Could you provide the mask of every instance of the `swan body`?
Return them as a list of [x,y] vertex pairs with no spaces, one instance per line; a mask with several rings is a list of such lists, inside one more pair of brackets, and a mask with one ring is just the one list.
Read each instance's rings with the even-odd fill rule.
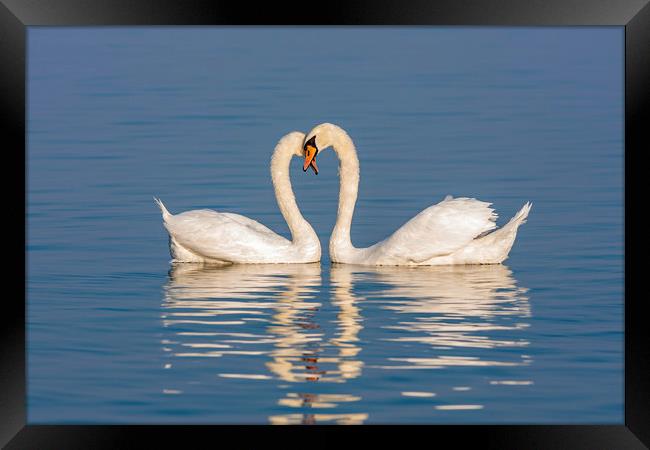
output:
[[195,262],[229,264],[308,263],[320,261],[321,251],[319,239],[311,226],[303,217],[298,209],[289,178],[289,166],[292,156],[302,156],[303,133],[293,132],[283,137],[276,146],[271,161],[271,175],[278,205],[291,231],[292,241],[282,237],[257,221],[238,214],[205,209],[188,211],[173,216],[159,199],[154,198],[162,213],[163,223],[169,234],[170,252],[174,262]]
[[[305,171],[319,150],[331,146],[338,156],[340,181],[339,202],[337,220],[330,239],[329,249],[332,262],[349,264],[411,266],[470,264],[499,264],[507,258],[516,237],[518,227],[525,222],[532,205],[527,202],[521,209],[503,228],[496,229],[495,221],[497,217],[489,203],[470,198],[455,198],[448,196],[441,202],[425,209],[384,240],[366,248],[353,247],[350,236],[350,228],[358,191],[359,177],[359,162],[354,144],[346,132],[336,125],[325,123],[314,128],[305,138]],[[316,145],[315,149],[308,147],[309,143]]]

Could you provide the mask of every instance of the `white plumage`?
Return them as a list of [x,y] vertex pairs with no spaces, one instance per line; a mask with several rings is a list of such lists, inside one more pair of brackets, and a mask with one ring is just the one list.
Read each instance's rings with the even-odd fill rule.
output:
[[153,198],[161,209],[164,225],[170,236],[170,252],[174,262],[193,262],[257,264],[266,263],[307,263],[320,261],[321,252],[320,243],[314,230],[301,214],[297,206],[289,178],[289,164],[292,156],[302,156],[303,133],[293,132],[283,137],[276,145],[271,162],[271,174],[277,202],[292,234],[292,240],[288,240],[256,221],[236,213],[220,212],[206,209],[190,211],[175,215],[171,214],[159,199]]
[[325,123],[314,128],[305,138],[305,143],[314,137],[320,151],[331,146],[339,157],[340,190],[337,220],[330,239],[330,256],[333,262],[352,264],[373,265],[437,265],[460,264],[490,264],[501,263],[506,259],[515,239],[518,227],[525,222],[532,205],[528,202],[503,228],[496,230],[495,221],[497,217],[489,203],[470,198],[453,198],[449,195],[441,202],[423,210],[386,239],[368,248],[355,248],[351,242],[350,229],[358,191],[359,177],[359,162],[353,142],[346,132],[336,125]]

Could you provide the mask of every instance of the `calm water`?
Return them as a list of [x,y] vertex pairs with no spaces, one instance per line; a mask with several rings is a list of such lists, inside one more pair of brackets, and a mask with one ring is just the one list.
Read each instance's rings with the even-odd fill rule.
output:
[[[623,28],[425,28],[354,28],[30,28],[28,36],[28,419],[30,423],[367,423],[623,423]],[[362,182],[351,235],[356,246],[366,246],[384,238],[413,215],[450,194],[494,202],[501,226],[529,199],[534,206],[505,265],[425,268],[378,268],[332,265],[325,250],[335,220],[338,185],[336,156],[330,150],[319,155],[320,175],[305,174],[296,158],[291,173],[299,205],[320,236],[325,252],[319,265],[207,267],[170,265],[166,234],[152,196],[159,195],[172,212],[204,207],[248,215],[287,237],[288,230],[274,200],[268,165],[275,142],[290,130],[308,130],[324,120],[342,125],[358,145]]]

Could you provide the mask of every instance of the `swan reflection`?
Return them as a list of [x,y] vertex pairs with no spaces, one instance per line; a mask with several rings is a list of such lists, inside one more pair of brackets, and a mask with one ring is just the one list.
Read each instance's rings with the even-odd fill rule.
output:
[[[530,366],[532,359],[525,353],[529,343],[526,331],[531,310],[525,288],[519,287],[509,268],[502,265],[414,267],[372,267],[334,264],[329,269],[329,286],[319,264],[206,266],[190,264],[173,266],[165,290],[162,321],[166,331],[163,348],[169,358],[164,368],[172,368],[174,361],[195,359],[208,363],[213,358],[223,358],[213,369],[218,379],[235,379],[259,383],[277,380],[283,382],[274,406],[290,410],[285,414],[272,414],[267,418],[271,424],[294,424],[325,423],[348,424],[364,423],[369,415],[363,411],[363,394],[347,387],[350,380],[366,377],[368,383],[385,377],[387,372],[437,369],[450,374],[444,377],[414,377],[393,394],[398,398],[430,402],[432,414],[454,414],[485,408],[474,396],[477,381],[492,389],[522,389],[534,383],[518,367]],[[495,368],[493,375],[477,378],[473,367]],[[183,393],[174,386],[166,386],[166,393]],[[332,384],[340,386],[335,393],[331,391]],[[239,363],[235,358],[246,358],[247,362]],[[327,316],[333,308],[334,318]]]
[[[432,369],[453,366],[507,366],[526,365],[531,362],[528,355],[509,352],[485,352],[480,349],[525,348],[530,344],[521,332],[529,326],[526,320],[531,316],[530,305],[526,296],[527,289],[518,287],[510,269],[503,265],[432,266],[426,267],[365,267],[345,265],[337,265],[332,268],[332,276],[346,272],[365,284],[379,284],[381,289],[368,295],[368,301],[379,304],[380,308],[391,311],[394,318],[381,328],[402,332],[389,334],[383,341],[423,344],[440,354],[428,357],[403,355],[387,357],[391,363],[372,367],[384,369]],[[474,350],[476,355],[466,355]],[[457,349],[464,354],[455,354]]]
[[[321,264],[295,265],[251,265],[209,266],[190,264],[177,264],[170,270],[170,279],[165,289],[163,326],[172,332],[171,337],[162,341],[171,357],[218,358],[232,355],[263,356],[266,360],[263,366],[269,371],[262,373],[218,373],[218,377],[257,380],[274,378],[291,383],[342,383],[361,375],[363,363],[359,359],[358,333],[362,328],[359,310],[351,293],[351,281],[343,279],[335,283],[333,305],[337,308],[334,335],[328,339],[317,318],[322,305],[315,299],[321,288]],[[299,392],[291,392],[277,404],[286,407],[299,404],[301,408],[335,408],[340,402],[357,402],[361,397],[345,394],[323,394]],[[357,423],[368,415],[356,414],[298,414],[299,420],[295,414],[269,417],[270,423],[314,423],[331,421],[335,423]]]
[[[165,289],[163,326],[172,330],[176,340],[168,342],[179,344],[170,352],[177,357],[221,357],[225,355],[264,355],[269,353],[268,344],[290,347],[292,343],[301,344],[312,339],[318,339],[318,333],[310,333],[305,331],[311,313],[321,307],[320,303],[314,301],[321,283],[321,269],[319,264],[283,265],[245,265],[213,266],[198,264],[177,264],[171,268],[169,282]],[[271,323],[271,332],[263,327]],[[268,318],[272,313],[276,323]]]

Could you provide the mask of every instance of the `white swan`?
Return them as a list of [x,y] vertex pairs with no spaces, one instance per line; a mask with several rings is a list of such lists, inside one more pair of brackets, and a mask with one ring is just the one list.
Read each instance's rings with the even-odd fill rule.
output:
[[170,241],[170,252],[174,262],[240,263],[245,264],[276,263],[308,263],[320,261],[321,251],[320,242],[313,228],[302,216],[296,202],[289,177],[289,166],[292,156],[302,156],[303,133],[293,132],[283,137],[276,146],[271,161],[271,174],[277,202],[281,212],[288,224],[292,237],[291,241],[277,234],[259,222],[238,214],[203,209],[190,211],[175,215],[170,214],[161,201],[154,198],[161,210],[165,227],[169,233]]
[[498,264],[506,259],[515,239],[518,227],[525,222],[532,205],[528,203],[502,228],[487,234],[496,228],[495,221],[497,216],[490,207],[491,204],[471,198],[453,198],[449,195],[441,202],[422,211],[383,241],[367,248],[355,248],[351,242],[350,229],[358,191],[359,177],[359,162],[354,144],[346,132],[336,125],[324,123],[311,130],[306,137],[304,147],[304,171],[311,165],[315,167],[314,159],[318,151],[332,146],[339,159],[340,188],[337,220],[330,239],[329,249],[332,262],[367,265],[438,265],[461,264]]

